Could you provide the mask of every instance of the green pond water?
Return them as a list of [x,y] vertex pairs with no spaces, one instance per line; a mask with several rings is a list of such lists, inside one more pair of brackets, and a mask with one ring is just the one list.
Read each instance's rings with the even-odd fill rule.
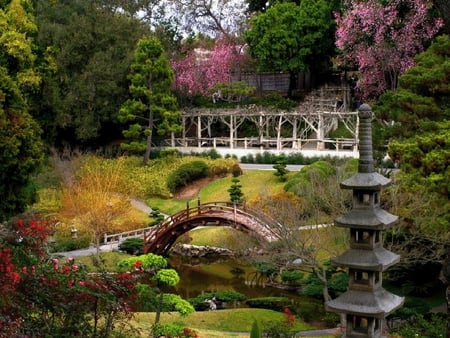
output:
[[297,290],[286,290],[266,285],[266,280],[257,274],[255,270],[249,265],[243,263],[236,259],[231,258],[211,260],[201,260],[177,256],[173,256],[170,260],[170,265],[177,270],[180,277],[180,282],[176,288],[176,292],[184,298],[193,298],[205,292],[215,292],[219,290],[230,290],[239,292],[246,295],[249,298],[272,296],[281,296],[299,299],[303,298]]

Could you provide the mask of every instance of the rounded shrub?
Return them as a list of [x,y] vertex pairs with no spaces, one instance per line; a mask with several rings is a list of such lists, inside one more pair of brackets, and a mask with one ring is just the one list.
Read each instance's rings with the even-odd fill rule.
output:
[[141,238],[129,238],[120,243],[119,246],[119,250],[127,253],[131,255],[140,255],[144,254],[144,240]]
[[191,182],[195,180],[200,178],[207,177],[209,173],[209,168],[206,162],[198,160],[182,164],[178,169],[171,173],[167,180],[167,186],[169,190],[173,193],[179,188],[185,186]]
[[189,303],[194,307],[196,311],[204,311],[209,309],[209,304],[204,301],[206,300],[215,298],[215,299],[218,304],[220,308],[223,303],[232,303],[244,301],[248,298],[243,294],[235,291],[229,290],[220,290],[216,292],[207,292],[200,295],[194,298],[188,299]]

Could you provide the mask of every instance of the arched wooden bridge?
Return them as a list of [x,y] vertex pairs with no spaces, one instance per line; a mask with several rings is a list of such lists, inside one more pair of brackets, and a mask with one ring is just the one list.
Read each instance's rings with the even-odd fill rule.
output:
[[162,255],[166,254],[179,236],[199,226],[230,226],[234,228],[245,232],[251,235],[267,241],[277,240],[279,237],[272,229],[273,226],[280,226],[277,222],[266,216],[239,205],[226,202],[217,202],[201,204],[199,200],[195,207],[190,207],[187,205],[186,209],[176,213],[168,217],[160,223],[149,230],[144,234],[144,252]]

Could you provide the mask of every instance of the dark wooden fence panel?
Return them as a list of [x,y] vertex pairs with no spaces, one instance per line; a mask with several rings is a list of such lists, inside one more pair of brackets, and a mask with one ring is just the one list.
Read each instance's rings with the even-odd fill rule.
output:
[[[233,82],[242,81],[256,89],[256,93],[261,94],[269,92],[277,92],[283,95],[288,94],[289,89],[290,77],[290,73],[245,73],[238,75],[236,74],[231,77]],[[311,73],[297,73],[297,85],[296,92],[306,92],[311,90],[312,86]]]

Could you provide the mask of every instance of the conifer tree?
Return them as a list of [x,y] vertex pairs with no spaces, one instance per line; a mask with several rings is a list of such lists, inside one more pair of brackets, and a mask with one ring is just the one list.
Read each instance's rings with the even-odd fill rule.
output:
[[173,73],[165,53],[161,44],[157,38],[149,37],[140,40],[135,51],[130,78],[131,82],[129,89],[131,96],[122,106],[119,113],[119,120],[124,123],[130,123],[128,129],[123,131],[124,136],[130,141],[122,145],[125,150],[129,150],[137,152],[144,152],[144,157],[143,162],[145,166],[150,158],[150,154],[152,143],[152,138],[154,130],[161,135],[180,130],[179,113],[176,99],[171,92],[171,87],[173,79]]

